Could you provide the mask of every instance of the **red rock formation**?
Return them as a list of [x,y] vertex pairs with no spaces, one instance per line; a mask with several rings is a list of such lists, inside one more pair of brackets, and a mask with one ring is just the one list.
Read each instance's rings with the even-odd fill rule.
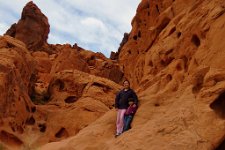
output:
[[172,150],[177,149],[188,150],[193,149],[202,150],[208,149],[212,150],[217,149],[224,149],[224,139],[225,135],[224,120],[225,113],[224,112],[225,71],[224,62],[225,58],[224,49],[225,45],[224,41],[225,27],[224,29],[225,13],[225,4],[223,0],[213,1],[178,1],[166,0],[162,1],[148,0],[142,0],[137,10],[137,13],[132,22],[133,27],[128,40],[119,53],[119,63],[124,66],[125,76],[129,79],[138,92],[140,100],[140,106],[135,117],[132,125],[132,129],[124,133],[116,139],[114,137],[116,112],[112,110],[75,136],[64,141],[48,144],[41,148],[50,150],[56,147],[59,149],[119,149],[123,150],[130,149],[146,149],[150,150],[161,149]]
[[36,119],[36,123],[32,125],[32,130],[36,135],[36,139],[32,140],[31,145],[35,147],[41,144],[44,144],[50,141],[59,141],[68,137],[76,135],[79,131],[86,127],[100,117],[106,112],[111,109],[114,102],[114,96],[120,87],[115,83],[107,79],[98,77],[85,73],[81,72],[77,70],[64,70],[55,74],[49,85],[48,90],[50,96],[48,105],[37,106],[37,113],[35,113],[34,118],[39,118]]
[[[138,83],[140,83],[142,77],[143,77],[145,58],[146,53],[152,46],[156,41],[157,43],[157,38],[161,31],[167,26],[174,14],[173,13],[174,8],[170,7],[173,2],[172,0],[164,1],[147,0],[143,0],[138,7],[136,16],[133,18],[132,23],[132,30],[129,35],[129,39],[128,40],[121,50],[119,54],[119,58],[120,64],[124,66],[125,76],[129,79],[130,79],[133,85],[136,87]],[[130,63],[130,62],[134,62],[135,63]]]
[[62,47],[63,48],[59,50],[61,51],[56,55],[58,55],[54,61],[53,65],[51,69],[51,74],[64,70],[70,69],[74,69],[79,70],[85,72],[90,72],[88,66],[88,65],[81,57],[79,53],[76,49],[72,49],[69,44],[68,46]]
[[[16,38],[24,42],[26,46],[21,42],[7,36],[0,38],[0,50],[2,54],[1,64],[3,69],[2,84],[2,98],[4,99],[0,104],[1,111],[0,124],[0,144],[4,144],[5,147],[11,149],[22,148],[29,149],[36,146],[50,142],[57,141],[67,138],[76,134],[81,130],[100,117],[106,112],[113,108],[114,97],[120,86],[113,82],[108,80],[109,79],[119,83],[123,79],[123,74],[117,62],[107,59],[103,54],[87,51],[76,45],[72,47],[68,44],[62,45],[51,45],[47,44],[47,36],[49,31],[49,27],[47,19],[36,5],[31,2],[24,7],[21,20],[10,28],[6,34]],[[30,54],[26,48],[27,46],[30,50]],[[84,72],[90,73],[94,75],[85,74]],[[104,78],[97,77],[92,75],[104,77]],[[12,89],[13,91],[9,90],[7,93],[7,89]],[[35,106],[32,101],[36,104]]]
[[125,45],[128,40],[129,36],[129,34],[128,33],[124,33],[124,36],[122,40],[118,49],[118,52],[111,52],[110,59],[114,60],[118,60],[119,54],[124,45],[124,43]]
[[[121,87],[110,80],[85,73],[76,69],[73,69],[60,71],[50,74],[49,68],[51,68],[52,58],[47,52],[33,52],[31,57],[31,55],[23,43],[8,36],[0,37],[1,67],[1,96],[2,100],[0,104],[0,125],[0,144],[4,144],[5,147],[11,149],[16,149],[36,147],[41,144],[45,144],[49,142],[58,141],[76,135],[81,130],[113,108],[114,96],[119,89]],[[49,102],[48,104],[42,105],[35,105],[31,102],[33,101],[38,104]],[[44,99],[47,93],[49,97],[46,102]],[[32,83],[35,89],[29,93],[32,87]],[[33,73],[38,73],[34,80]],[[31,92],[36,92],[34,98]],[[47,80],[46,75],[50,75],[50,76]],[[48,84],[46,86],[41,82]],[[28,94],[30,94],[31,100]]]
[[123,72],[122,68],[118,65],[117,61],[114,61],[107,58],[102,54],[100,53],[96,53],[89,51],[81,51],[80,53],[82,58],[88,63],[90,71],[91,74],[107,78],[117,83],[121,83],[123,79]]
[[[3,101],[0,105],[0,110],[4,110],[5,117],[0,118],[0,140],[7,145],[14,147],[24,146],[28,148],[37,148],[45,150],[70,149],[119,149],[123,150],[130,149],[165,149],[170,150],[179,149],[186,150],[195,149],[199,150],[206,149],[212,150],[224,148],[225,129],[224,124],[225,113],[224,109],[225,73],[224,61],[225,57],[223,48],[225,47],[224,38],[225,30],[224,25],[225,15],[225,4],[223,0],[213,1],[178,1],[166,0],[162,1],[148,0],[142,0],[137,9],[137,13],[132,22],[133,28],[126,43],[121,48],[118,61],[120,65],[115,61],[107,59],[103,55],[84,50],[76,45],[52,45],[47,48],[54,49],[54,55],[43,52],[32,52],[33,59],[21,43],[10,38],[5,37],[0,40],[2,69],[1,84]],[[125,77],[129,79],[137,92],[140,100],[140,105],[132,124],[132,129],[115,139],[114,136],[116,116],[116,112],[112,107],[114,97],[120,86],[106,78],[120,82],[122,77],[121,67],[125,72]],[[34,88],[35,92],[42,96],[46,93],[48,94],[48,104],[34,107],[27,94],[34,81],[36,82]],[[37,63],[37,80],[30,78],[33,71],[31,67],[35,59]],[[20,95],[25,96],[24,104],[17,102]],[[12,104],[7,101],[13,101],[16,107]],[[74,58],[76,63],[71,63]],[[16,111],[19,117],[15,117]],[[52,143],[41,146],[48,142]],[[111,72],[114,68],[117,71]],[[17,89],[11,91],[7,89]],[[6,142],[6,138],[11,139]],[[97,77],[97,75],[105,78]]]
[[123,70],[119,67],[118,63],[106,58],[103,54],[99,53],[94,53],[83,49],[75,44],[72,48],[72,46],[68,44],[62,45],[57,44],[55,45],[51,45],[47,44],[47,40],[49,31],[49,27],[48,20],[36,5],[31,1],[24,7],[21,18],[17,24],[13,24],[11,28],[6,32],[6,34],[16,38],[24,42],[27,46],[29,50],[34,51],[40,51],[48,53],[49,57],[42,58],[38,56],[34,56],[38,63],[38,77],[45,78],[46,82],[49,82],[50,78],[49,73],[52,74],[67,69],[77,69],[84,72],[89,72],[92,74],[107,78],[118,83],[122,82],[123,76]]
[[30,54],[23,43],[8,36],[0,37],[0,80],[1,93],[0,94],[1,99],[0,108],[0,118],[1,122],[0,131],[0,139],[4,144],[9,145],[14,148],[19,147],[23,145],[23,140],[21,140],[22,134],[24,133],[26,122],[33,114],[36,110],[30,99],[28,94],[31,76],[34,70],[35,63]]
[[31,1],[32,2],[27,3],[27,4],[24,8],[22,13],[21,18],[18,22],[18,23],[12,25],[10,29],[4,34],[9,35],[24,42],[29,50],[37,50],[43,47],[47,42],[49,30],[49,25],[47,17],[43,14],[39,8]]

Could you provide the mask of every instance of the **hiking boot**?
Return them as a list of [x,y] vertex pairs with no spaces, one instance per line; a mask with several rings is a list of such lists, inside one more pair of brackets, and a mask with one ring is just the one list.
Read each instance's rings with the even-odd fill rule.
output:
[[115,136],[115,138],[119,136],[120,135],[122,134],[120,133],[116,133]]

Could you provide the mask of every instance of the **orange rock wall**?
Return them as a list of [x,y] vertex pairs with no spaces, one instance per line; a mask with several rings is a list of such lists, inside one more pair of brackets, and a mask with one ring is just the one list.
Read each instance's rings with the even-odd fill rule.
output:
[[1,89],[0,98],[1,96],[0,111],[0,140],[9,145],[13,147],[21,146],[23,143],[21,139],[21,136],[24,132],[25,127],[27,122],[32,115],[36,110],[36,108],[31,101],[29,95],[28,96],[29,91],[30,81],[32,75],[34,71],[35,63],[30,54],[23,43],[8,36],[0,37],[0,65],[0,85]]

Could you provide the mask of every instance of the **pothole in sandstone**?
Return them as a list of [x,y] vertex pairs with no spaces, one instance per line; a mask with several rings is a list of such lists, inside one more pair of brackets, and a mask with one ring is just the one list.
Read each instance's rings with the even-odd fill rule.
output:
[[225,108],[224,110],[225,106],[225,91],[219,95],[216,99],[215,101],[210,104],[210,108],[214,110],[217,115],[224,119],[225,119]]
[[46,130],[46,124],[40,124],[38,125],[40,132],[45,132]]
[[32,117],[34,116],[31,117],[26,120],[26,124],[29,125],[34,125],[35,123],[35,119]]
[[68,97],[64,100],[66,104],[67,103],[73,103],[77,101],[77,97],[75,96],[70,96]]
[[65,137],[65,138],[69,136],[69,135],[66,129],[65,128],[61,128],[55,135],[56,138],[61,138]]
[[199,38],[195,33],[192,37],[191,41],[195,46],[199,47],[201,43]]

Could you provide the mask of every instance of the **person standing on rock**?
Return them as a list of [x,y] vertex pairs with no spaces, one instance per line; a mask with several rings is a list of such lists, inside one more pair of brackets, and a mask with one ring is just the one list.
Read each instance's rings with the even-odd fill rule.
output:
[[131,129],[131,124],[134,116],[138,108],[136,104],[135,105],[134,100],[133,98],[129,98],[129,106],[126,111],[124,117],[124,125],[123,132],[127,131],[127,130]]
[[137,106],[138,104],[138,99],[136,94],[130,87],[130,82],[127,80],[126,79],[123,83],[124,88],[116,95],[115,102],[115,107],[117,111],[117,115],[116,128],[117,128],[115,137],[120,136],[118,135],[122,134],[124,125],[124,117],[126,110],[129,106],[129,101],[128,99],[132,98],[134,101],[134,106]]

